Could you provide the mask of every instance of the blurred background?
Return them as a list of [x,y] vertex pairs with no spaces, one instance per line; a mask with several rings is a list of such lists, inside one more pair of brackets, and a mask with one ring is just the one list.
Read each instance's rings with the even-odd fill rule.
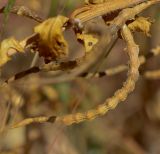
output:
[[[56,115],[63,115],[68,113],[72,113],[80,111],[85,111],[94,107],[101,103],[108,97],[112,96],[115,91],[121,87],[126,78],[126,71],[111,77],[105,77],[98,79],[89,79],[78,78],[70,82],[54,83],[54,72],[44,74],[33,74],[11,84],[0,87],[0,129],[2,133],[0,133],[0,154],[77,154],[160,154],[160,80],[148,80],[141,76],[137,82],[135,90],[124,102],[119,104],[117,108],[106,115],[97,119],[68,127],[58,124],[33,124],[23,127],[11,130],[7,130],[7,126],[24,119],[28,117]],[[74,9],[79,7],[84,3],[83,0],[16,0],[15,5],[22,5],[27,7],[36,12],[43,19],[55,16],[59,14],[69,16]],[[13,36],[20,41],[33,33],[33,29],[38,23],[25,17],[10,14],[5,27],[3,27],[4,16],[0,13],[0,27],[4,31],[1,40]],[[135,39],[140,47],[140,55],[149,53],[151,49],[160,44],[160,5],[156,5],[145,11],[142,15],[155,20],[151,28],[151,37],[147,37],[141,33],[135,33]],[[28,51],[24,54],[18,54],[14,56],[12,60],[3,67],[1,73],[1,79],[4,80],[17,73],[29,68],[34,57],[34,53]],[[122,40],[119,40],[109,55],[99,69],[101,71],[119,64],[123,64],[127,62],[127,57],[123,50],[125,46]],[[66,36],[70,46],[71,56],[79,56],[83,51],[82,46],[76,42],[73,32],[68,32]],[[140,68],[143,70],[159,69],[160,63],[158,55],[148,61]],[[0,8],[7,4],[7,0],[0,0]],[[37,65],[41,62],[39,58]]]

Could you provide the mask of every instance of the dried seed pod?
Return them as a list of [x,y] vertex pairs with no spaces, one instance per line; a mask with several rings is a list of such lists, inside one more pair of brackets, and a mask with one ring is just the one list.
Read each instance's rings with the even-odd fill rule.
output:
[[64,116],[57,117],[56,120],[57,122],[61,122],[66,125],[70,125],[74,123],[78,123],[87,120],[91,120],[96,118],[107,113],[108,111],[113,109],[117,106],[119,102],[123,101],[127,98],[128,94],[132,92],[134,90],[135,84],[138,79],[139,74],[138,70],[139,66],[139,57],[138,59],[139,50],[138,46],[135,43],[133,39],[133,37],[129,29],[126,25],[124,25],[122,30],[122,34],[124,39],[126,42],[128,50],[128,52],[127,52],[130,59],[129,61],[130,65],[130,67],[128,73],[128,77],[126,81],[125,83],[124,81],[123,87],[115,92],[115,93],[111,98],[107,99],[106,100],[103,104],[94,109],[92,109],[84,113],[79,113],[71,114]]

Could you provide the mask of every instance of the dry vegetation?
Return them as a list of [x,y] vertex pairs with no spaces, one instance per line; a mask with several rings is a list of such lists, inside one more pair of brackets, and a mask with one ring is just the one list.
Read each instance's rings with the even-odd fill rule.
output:
[[8,0],[8,3],[4,1],[0,1],[1,34],[0,53],[0,69],[1,73],[0,86],[0,154],[19,154],[23,153],[28,154],[42,153],[57,154],[76,154],[80,153],[99,154],[160,154],[160,92],[159,88],[160,70],[158,67],[159,63],[160,45],[159,46],[160,23],[159,0],[95,0],[75,1],[69,0],[51,1],[35,0],[23,1]]

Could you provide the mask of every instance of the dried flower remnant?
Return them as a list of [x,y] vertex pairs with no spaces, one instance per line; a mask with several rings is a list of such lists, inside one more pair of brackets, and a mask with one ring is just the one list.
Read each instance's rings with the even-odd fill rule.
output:
[[46,61],[50,61],[49,62],[58,58],[58,59],[68,55],[68,45],[65,39],[64,40],[63,32],[63,28],[64,24],[68,21],[68,18],[63,16],[58,16],[55,18],[51,18],[46,20],[42,23],[34,28],[35,33],[38,33],[40,39],[36,40],[37,44],[37,49],[39,53],[39,55],[44,57]]

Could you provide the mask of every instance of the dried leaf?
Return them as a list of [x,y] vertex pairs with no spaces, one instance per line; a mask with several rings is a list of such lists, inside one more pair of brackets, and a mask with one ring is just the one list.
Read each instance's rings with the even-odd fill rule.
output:
[[0,44],[0,67],[1,67],[12,58],[10,57],[17,52],[23,52],[24,50],[23,48],[18,41],[13,38],[11,38],[3,40]]
[[149,33],[151,25],[153,22],[154,21],[152,21],[148,18],[142,17],[138,17],[135,21],[129,24],[128,26],[130,30],[135,31],[143,32],[145,35],[150,36],[150,33]]
[[86,52],[87,52],[91,51],[93,47],[98,41],[98,39],[89,34],[83,34],[77,33],[77,38],[80,42],[81,40],[85,48]]
[[65,39],[64,40],[63,32],[63,28],[64,24],[68,21],[68,18],[63,16],[56,16],[58,17],[48,19],[46,20],[42,23],[35,27],[34,31],[39,34],[38,47],[39,54],[44,57],[46,62],[50,62],[51,60],[58,59],[62,58],[68,54],[68,45]]

